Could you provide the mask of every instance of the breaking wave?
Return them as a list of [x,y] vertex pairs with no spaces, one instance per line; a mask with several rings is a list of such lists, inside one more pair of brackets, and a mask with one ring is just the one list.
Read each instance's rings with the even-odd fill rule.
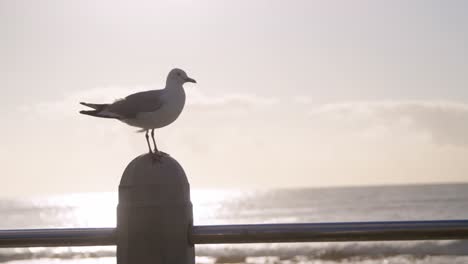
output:
[[[434,259],[435,263],[445,263],[441,259],[446,259],[448,263],[456,263],[456,259],[462,257],[465,264],[468,259],[468,241],[432,241],[410,242],[393,242],[327,243],[305,243],[267,244],[233,245],[204,245],[196,247],[197,263],[306,263],[311,260],[315,263],[345,263],[350,260],[354,263],[370,263],[379,260],[401,259],[396,263],[416,263],[423,260],[427,263],[433,263],[427,259]],[[77,261],[81,259],[115,257],[115,247],[109,246],[107,247],[75,247],[4,249],[0,250],[0,262],[6,262],[15,260],[52,259],[73,259]],[[403,262],[403,258],[408,262]]]

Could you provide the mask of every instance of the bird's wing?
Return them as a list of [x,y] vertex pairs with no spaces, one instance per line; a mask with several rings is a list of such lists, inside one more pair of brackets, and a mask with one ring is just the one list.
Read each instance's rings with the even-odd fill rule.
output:
[[108,106],[105,110],[112,113],[117,114],[121,118],[127,119],[128,118],[134,118],[138,113],[145,112],[152,112],[157,110],[163,106],[165,102],[164,97],[164,90],[152,90],[150,91],[141,92],[130,95],[123,99],[119,100]]

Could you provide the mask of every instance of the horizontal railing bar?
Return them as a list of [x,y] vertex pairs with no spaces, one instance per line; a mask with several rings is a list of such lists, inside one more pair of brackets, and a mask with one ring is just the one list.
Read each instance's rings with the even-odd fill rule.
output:
[[13,230],[0,230],[0,248],[13,247],[49,247],[72,246],[92,246],[115,245],[117,240],[116,237],[116,228],[67,228],[65,229],[35,229]]
[[303,242],[374,241],[417,240],[437,240],[460,239],[468,239],[468,220],[453,220],[449,221],[417,221],[395,222],[362,222],[340,223],[282,224],[242,225],[202,226],[194,226],[192,233],[192,243],[197,244],[247,243]]
[[[468,220],[442,220],[438,221],[411,221],[389,222],[360,222],[338,223],[315,223],[281,224],[228,225],[206,226],[194,226],[190,235],[190,241],[195,244],[253,243],[294,242],[319,242],[342,241],[384,241],[407,240],[433,240],[468,239]],[[0,230],[0,248],[13,247],[43,247],[66,246],[88,246],[115,245],[117,240],[116,228],[76,228],[74,229],[41,229],[19,230]]]

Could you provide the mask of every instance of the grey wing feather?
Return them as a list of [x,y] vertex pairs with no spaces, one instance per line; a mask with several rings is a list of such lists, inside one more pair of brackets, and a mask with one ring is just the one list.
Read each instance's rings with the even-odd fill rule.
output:
[[164,105],[164,90],[153,90],[149,91],[141,92],[130,95],[123,99],[117,101],[107,107],[106,111],[117,114],[122,118],[134,118],[138,113],[145,112],[152,112],[157,110]]

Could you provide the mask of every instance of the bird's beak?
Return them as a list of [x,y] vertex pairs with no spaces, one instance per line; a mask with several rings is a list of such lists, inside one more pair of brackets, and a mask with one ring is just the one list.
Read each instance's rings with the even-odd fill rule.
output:
[[185,77],[185,82],[197,83],[196,80],[195,80],[191,78],[187,77],[186,79]]

